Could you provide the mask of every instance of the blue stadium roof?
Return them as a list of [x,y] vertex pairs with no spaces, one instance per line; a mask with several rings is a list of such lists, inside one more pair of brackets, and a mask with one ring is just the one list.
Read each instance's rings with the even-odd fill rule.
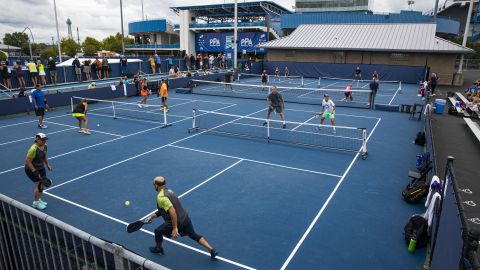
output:
[[[177,13],[181,10],[193,10],[199,13],[199,16],[208,16],[212,14],[223,14],[225,17],[225,13],[233,13],[234,3],[227,3],[223,4],[199,5],[193,6],[189,6],[171,7],[172,10]],[[277,10],[279,14],[286,14],[291,13],[291,11],[274,2],[270,1],[257,1],[253,2],[238,2],[238,12],[246,12],[265,13],[261,5],[268,5],[273,8]]]
[[372,12],[329,12],[307,13],[303,13],[283,14],[281,17],[281,28],[286,29],[294,29],[303,24],[356,24],[363,23],[361,24],[370,23],[423,23],[432,22],[432,18],[429,16],[424,16],[421,12],[411,11],[401,11],[400,13],[382,14],[376,14]]

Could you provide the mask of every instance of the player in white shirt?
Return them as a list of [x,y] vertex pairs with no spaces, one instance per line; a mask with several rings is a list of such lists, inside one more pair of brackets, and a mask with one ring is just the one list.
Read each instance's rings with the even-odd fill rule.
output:
[[325,94],[322,103],[322,111],[317,114],[316,115],[317,118],[321,116],[321,118],[320,125],[323,125],[325,118],[328,117],[330,118],[332,126],[333,126],[333,133],[335,133],[335,120],[334,122],[335,114],[336,104],[330,99],[328,94]]

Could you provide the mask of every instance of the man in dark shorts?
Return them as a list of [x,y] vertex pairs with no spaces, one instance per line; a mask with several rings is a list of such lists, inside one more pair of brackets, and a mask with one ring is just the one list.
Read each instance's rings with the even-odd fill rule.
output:
[[51,81],[51,83],[55,85],[57,82],[57,76],[56,63],[53,57],[49,57],[49,60],[47,65],[49,69]]
[[47,138],[46,134],[42,133],[38,133],[35,138],[35,142],[29,149],[27,153],[26,159],[25,170],[26,175],[35,183],[34,200],[32,206],[34,208],[41,210],[45,209],[47,207],[47,203],[41,200],[41,196],[43,191],[42,179],[46,177],[46,172],[44,164],[45,164],[50,172],[52,170],[52,166],[49,164],[47,154],[47,146],[46,142]]
[[362,80],[362,74],[361,70],[359,66],[358,65],[355,71],[355,80]]
[[43,118],[45,113],[45,109],[46,109],[48,105],[47,104],[44,92],[41,89],[41,85],[37,84],[35,89],[31,94],[33,108],[38,119],[38,127],[42,129],[48,128],[47,127],[47,126],[43,124]]
[[270,93],[267,98],[267,102],[269,106],[268,111],[266,117],[266,121],[262,124],[266,127],[270,117],[271,112],[279,113],[280,117],[283,122],[283,128],[286,128],[286,124],[284,114],[284,100],[282,96],[278,91],[276,86],[273,86]]
[[371,91],[372,89],[372,92],[369,98],[369,104],[372,109],[373,109],[373,105],[375,98],[376,95],[379,87],[378,80],[377,81],[374,77],[372,81],[369,85]]
[[231,86],[232,81],[233,73],[229,71],[229,72],[226,73],[225,76],[224,91],[226,91],[228,86],[233,92],[232,84]]
[[197,241],[199,244],[208,249],[211,257],[213,260],[219,253],[212,247],[209,244],[203,236],[196,234],[192,223],[186,211],[173,191],[166,187],[166,181],[163,176],[158,176],[154,179],[153,184],[154,188],[158,193],[156,200],[158,210],[147,217],[145,222],[150,223],[154,219],[160,216],[162,216],[165,222],[154,230],[156,246],[150,247],[150,252],[164,254],[164,251],[162,247],[163,240],[163,236],[170,237],[188,236],[193,240]]

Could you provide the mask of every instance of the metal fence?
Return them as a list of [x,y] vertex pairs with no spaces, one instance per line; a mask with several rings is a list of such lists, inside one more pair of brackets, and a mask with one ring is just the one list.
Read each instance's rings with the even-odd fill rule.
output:
[[79,269],[84,270],[96,269],[129,270],[143,269],[160,270],[165,270],[166,268],[129,251],[120,245],[102,240],[19,202],[0,193],[0,269],[49,270]]
[[[463,70],[480,70],[480,59],[464,59],[463,66]],[[457,71],[460,63],[460,59],[457,59],[455,67],[455,68]]]

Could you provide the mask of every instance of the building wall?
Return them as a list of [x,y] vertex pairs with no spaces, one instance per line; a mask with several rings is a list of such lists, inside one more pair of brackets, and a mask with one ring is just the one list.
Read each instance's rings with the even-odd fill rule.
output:
[[365,11],[369,10],[372,0],[295,0],[295,12],[308,12],[331,11]]
[[301,50],[277,50],[269,49],[267,56],[267,61],[280,61],[303,62],[333,63],[342,64],[391,65],[416,66],[421,67],[426,65],[430,67],[430,72],[435,72],[441,79],[440,83],[448,85],[452,84],[453,75],[455,72],[455,62],[457,55],[453,54],[437,54],[415,53],[401,53],[379,52],[359,52],[353,51],[349,52],[337,51],[323,51]]

